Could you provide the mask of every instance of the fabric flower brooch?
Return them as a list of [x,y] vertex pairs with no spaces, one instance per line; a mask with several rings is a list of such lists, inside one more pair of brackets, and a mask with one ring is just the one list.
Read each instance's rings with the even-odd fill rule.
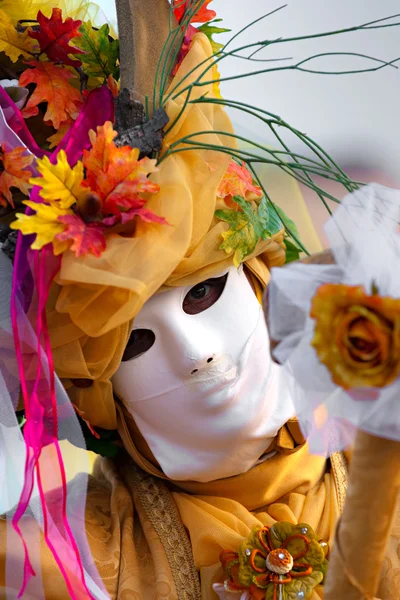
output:
[[238,553],[228,550],[221,551],[220,559],[227,577],[224,584],[226,592],[248,592],[250,598],[254,600],[294,600],[301,599],[306,600],[310,598],[315,587],[323,582],[328,562],[326,558],[327,544],[319,543],[313,530],[308,524],[302,523],[296,525],[286,522],[279,522],[270,527],[257,527],[253,528],[247,540],[242,543]]

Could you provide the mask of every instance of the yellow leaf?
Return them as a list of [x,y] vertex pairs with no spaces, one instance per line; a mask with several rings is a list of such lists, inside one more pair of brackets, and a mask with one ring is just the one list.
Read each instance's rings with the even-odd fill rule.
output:
[[56,205],[39,204],[32,201],[23,202],[37,213],[33,215],[27,215],[20,213],[16,214],[17,220],[10,224],[11,229],[19,230],[24,235],[36,234],[36,239],[30,247],[35,250],[39,250],[48,243],[53,243],[54,251],[56,255],[64,251],[68,246],[68,244],[58,242],[54,237],[61,233],[66,229],[66,225],[58,220],[59,216],[74,215],[73,211],[68,209],[63,209]]
[[18,33],[13,24],[9,16],[2,10],[0,10],[0,51],[4,52],[14,63],[18,60],[21,55],[25,58],[29,58],[38,48],[36,42],[29,35],[28,29],[22,33]]
[[84,171],[83,164],[80,160],[72,169],[70,166],[65,152],[62,149],[57,156],[57,162],[54,166],[46,155],[44,158],[37,161],[38,171],[41,173],[42,177],[30,179],[30,183],[38,186],[42,188],[40,194],[42,199],[53,204],[57,204],[60,208],[65,209],[72,207],[82,197],[87,194],[88,190],[81,185],[84,178]]

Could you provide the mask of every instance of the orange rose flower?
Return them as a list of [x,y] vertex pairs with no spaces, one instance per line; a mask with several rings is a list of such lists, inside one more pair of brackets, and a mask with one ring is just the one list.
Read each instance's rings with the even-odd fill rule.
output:
[[400,375],[400,300],[376,295],[368,296],[362,286],[349,286],[341,284],[324,284],[317,291],[313,299],[310,315],[316,322],[315,333],[312,343],[321,362],[326,365],[331,373],[334,383],[345,389],[351,389],[369,387],[382,388],[393,382]]

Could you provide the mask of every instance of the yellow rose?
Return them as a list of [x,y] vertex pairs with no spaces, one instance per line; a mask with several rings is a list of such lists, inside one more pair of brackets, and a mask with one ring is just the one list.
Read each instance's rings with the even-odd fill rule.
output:
[[348,286],[341,284],[324,284],[317,291],[313,299],[310,315],[316,322],[314,337],[312,343],[321,362],[326,365],[331,373],[334,383],[345,389],[369,387],[382,388],[393,382],[400,375],[400,300],[376,295],[368,296],[362,286]]

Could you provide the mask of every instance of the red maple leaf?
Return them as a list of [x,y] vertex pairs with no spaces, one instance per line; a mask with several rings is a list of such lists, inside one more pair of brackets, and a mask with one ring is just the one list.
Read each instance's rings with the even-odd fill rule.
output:
[[77,215],[69,215],[61,216],[57,219],[68,226],[64,231],[55,236],[58,240],[64,242],[72,241],[71,249],[75,254],[78,257],[91,253],[98,258],[106,248],[106,243],[104,235],[104,227],[98,223],[91,223],[87,224]]
[[29,31],[29,36],[39,42],[41,53],[45,53],[49,59],[54,62],[60,62],[73,67],[79,67],[82,63],[78,60],[71,59],[68,55],[75,54],[85,54],[81,49],[68,45],[73,38],[82,37],[79,28],[83,23],[79,20],[76,21],[69,17],[63,23],[62,12],[59,8],[53,8],[52,15],[48,19],[40,10],[37,16],[37,20],[40,26],[40,31]]
[[176,64],[172,71],[173,77],[177,73],[184,59],[189,52],[194,36],[199,32],[196,28],[189,24],[184,37],[182,43],[178,56]]
[[[216,12],[207,8],[212,0],[205,0],[200,7],[196,14],[191,18],[190,23],[206,23],[210,21],[216,17]],[[189,0],[184,1],[182,0],[174,0],[173,4],[174,8],[174,14],[179,24],[188,8]],[[191,3],[192,5],[195,3]]]

